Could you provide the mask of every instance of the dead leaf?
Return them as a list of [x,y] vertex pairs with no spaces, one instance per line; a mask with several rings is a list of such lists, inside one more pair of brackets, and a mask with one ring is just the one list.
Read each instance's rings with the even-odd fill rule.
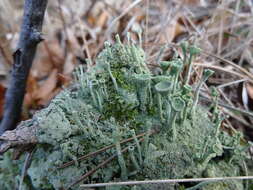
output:
[[198,5],[200,2],[200,0],[183,0],[184,5]]
[[71,74],[73,71],[75,67],[76,63],[76,59],[74,55],[72,54],[68,54],[67,58],[66,56],[65,64],[63,68],[63,74],[66,75]]
[[96,20],[93,16],[89,15],[88,19],[87,17],[87,22],[92,26],[94,26],[96,22]]
[[35,77],[39,79],[43,78],[49,75],[53,69],[58,68],[56,69],[61,70],[64,64],[64,60],[63,58],[64,56],[62,48],[61,48],[59,42],[58,44],[57,40],[53,40],[49,41],[43,42],[43,45],[39,46],[39,48],[38,52],[41,52],[36,59],[32,67],[32,72]]
[[72,80],[72,79],[69,75],[65,75],[60,73],[59,72],[57,76],[58,80],[62,86],[68,86],[69,84]]
[[107,20],[109,15],[108,14],[106,11],[103,11],[99,16],[97,20],[96,25],[102,28],[105,26]]
[[56,88],[57,82],[57,71],[58,73],[57,69],[54,69],[51,73],[49,77],[47,79],[42,85],[34,94],[35,99],[39,101],[43,100],[47,100],[50,95],[54,90]]
[[27,85],[26,92],[24,100],[24,104],[25,108],[29,109],[29,108],[34,106],[35,102],[34,94],[38,89],[39,87],[36,79],[33,74],[30,74],[27,81]]
[[39,102],[38,100],[38,105],[45,106],[47,106],[52,99],[58,94],[59,94],[62,89],[61,88],[57,88],[49,94],[48,95],[48,96],[43,99],[42,98]]
[[178,21],[174,20],[166,27],[164,35],[162,35],[160,42],[162,43],[166,42],[164,43],[169,43],[173,41],[178,35],[186,31],[185,30],[185,29],[181,24],[180,25]]

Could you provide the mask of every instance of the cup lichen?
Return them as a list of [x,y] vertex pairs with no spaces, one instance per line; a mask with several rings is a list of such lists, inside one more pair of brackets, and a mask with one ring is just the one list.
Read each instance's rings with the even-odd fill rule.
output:
[[[32,121],[37,122],[38,126],[36,134],[38,141],[27,176],[24,189],[61,189],[67,187],[75,179],[88,172],[115,153],[117,157],[83,181],[87,183],[92,183],[125,180],[136,180],[174,178],[212,177],[242,175],[241,162],[247,158],[246,148],[248,144],[241,144],[241,136],[236,134],[232,136],[220,130],[220,120],[213,122],[208,116],[208,109],[193,102],[192,88],[188,84],[188,78],[186,84],[178,82],[179,75],[183,65],[181,60],[176,61],[177,65],[171,65],[176,70],[172,75],[167,71],[170,65],[165,62],[161,64],[164,71],[162,75],[155,76],[148,68],[145,59],[145,52],[130,42],[124,46],[117,35],[115,45],[105,43],[105,49],[98,55],[95,66],[90,67],[86,73],[81,67],[77,69],[76,74],[75,89],[66,89],[53,100],[48,107],[35,114]],[[3,160],[0,160],[0,184],[4,190],[14,189],[9,179],[15,175],[19,179],[18,172],[22,163],[10,163],[6,169],[6,160],[9,155],[5,155]],[[215,189],[228,190],[232,189],[243,190],[245,186],[242,181],[232,181],[217,183],[205,184],[198,188],[204,190]],[[187,189],[186,184],[176,184],[172,185],[136,186],[132,187],[116,187],[121,190],[140,189],[150,189],[159,188],[163,190]],[[79,162],[79,157],[110,145],[114,147]],[[182,49],[187,63],[187,51],[191,52],[190,59],[198,53],[184,44]],[[63,164],[72,160],[76,161],[71,165],[64,168],[58,168]],[[191,110],[192,103],[194,107],[194,116]],[[80,189],[77,184],[71,189]],[[110,186],[108,190],[116,189]],[[122,152],[125,147],[128,151]],[[142,143],[139,136],[143,138]]]

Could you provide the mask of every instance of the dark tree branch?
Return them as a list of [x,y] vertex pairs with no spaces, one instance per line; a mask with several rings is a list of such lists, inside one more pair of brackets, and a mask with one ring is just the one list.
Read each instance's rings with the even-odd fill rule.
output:
[[26,83],[33,60],[36,52],[36,48],[38,43],[43,40],[41,34],[42,26],[45,12],[47,4],[47,0],[25,0],[23,21],[20,34],[20,37],[16,52],[13,54],[14,60],[14,64],[12,70],[11,78],[9,86],[5,96],[5,100],[4,113],[2,121],[0,127],[0,135],[4,133],[4,131],[9,130],[15,129],[18,122],[21,114],[23,101],[26,89]]

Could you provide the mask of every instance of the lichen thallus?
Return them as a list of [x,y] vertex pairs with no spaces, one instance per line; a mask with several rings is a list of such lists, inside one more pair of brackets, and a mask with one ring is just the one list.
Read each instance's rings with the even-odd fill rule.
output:
[[[183,56],[183,60],[176,58],[171,61],[162,61],[159,63],[162,70],[163,75],[154,76],[148,72],[143,72],[147,67],[141,63],[140,67],[134,69],[137,69],[133,75],[133,79],[132,81],[137,91],[138,106],[141,112],[149,112],[154,103],[157,107],[159,118],[167,127],[160,130],[171,130],[172,140],[174,142],[177,138],[178,130],[176,126],[177,119],[182,126],[184,124],[189,114],[194,114],[198,99],[200,89],[203,84],[214,71],[205,70],[203,76],[200,81],[192,99],[192,88],[189,84],[190,77],[192,70],[192,65],[193,57],[199,53],[199,49],[184,42],[181,45]],[[151,123],[147,122],[147,132],[136,135],[134,129],[130,130],[133,136],[127,139],[122,139],[119,130],[114,131],[113,134],[114,144],[102,148],[96,151],[80,157],[75,160],[66,163],[56,168],[57,169],[62,169],[75,164],[75,163],[97,155],[115,147],[116,149],[116,154],[105,160],[95,168],[88,172],[86,174],[75,180],[68,186],[70,187],[78,183],[91,175],[110,161],[118,157],[118,162],[121,169],[121,178],[125,181],[128,177],[128,171],[122,154],[128,151],[132,162],[138,172],[144,163],[143,152],[147,154],[148,144],[148,138],[152,135],[158,133],[160,129],[158,130],[151,126]],[[103,110],[103,105],[104,99],[109,100],[108,90],[105,84],[105,79],[94,79],[89,82],[87,82],[93,103],[101,113]],[[106,70],[108,73],[116,92],[120,91],[119,85],[121,86],[111,67],[115,67],[115,65],[111,65],[105,59],[101,68]],[[129,48],[124,49],[125,53],[132,54],[132,57],[138,62],[138,58],[135,46],[128,41]],[[186,76],[183,82],[179,81],[180,74],[185,66],[187,69]],[[110,45],[107,41],[105,44],[105,48],[110,56],[117,52],[111,52]],[[123,46],[117,34],[116,39],[117,45]],[[81,70],[81,74],[78,79],[82,85],[83,83],[83,74]],[[135,142],[122,149],[123,145],[133,141]],[[144,150],[142,150],[140,142],[144,141]],[[136,146],[138,154],[136,158],[134,152]],[[85,84],[80,86],[84,88]]]

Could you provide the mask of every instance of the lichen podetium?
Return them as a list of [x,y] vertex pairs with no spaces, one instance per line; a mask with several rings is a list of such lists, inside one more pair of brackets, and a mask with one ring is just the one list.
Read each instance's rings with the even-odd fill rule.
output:
[[[34,115],[33,120],[39,125],[36,135],[39,142],[36,148],[31,165],[28,171],[28,176],[24,183],[24,189],[29,189],[29,185],[35,189],[60,189],[72,183],[77,178],[94,168],[109,157],[116,154],[116,158],[83,181],[89,183],[114,181],[174,178],[215,177],[244,175],[242,164],[247,158],[246,151],[248,144],[240,142],[240,133],[231,136],[220,129],[221,119],[209,119],[207,108],[193,102],[195,97],[190,85],[180,81],[180,74],[184,61],[177,58],[171,62],[160,62],[163,70],[162,75],[154,75],[147,66],[144,51],[140,48],[133,44],[123,45],[117,35],[116,42],[113,46],[106,41],[104,50],[98,55],[95,66],[91,67],[85,73],[82,67],[76,69],[74,87],[63,91],[51,102],[49,106]],[[14,164],[8,161],[8,153],[0,163],[0,184],[3,189],[14,189],[18,182],[17,174],[20,169],[21,161]],[[215,189],[226,190],[234,189],[241,190],[246,188],[242,181],[228,181],[226,182],[215,182],[201,186],[200,189],[205,190]],[[129,187],[129,186],[115,188],[122,190],[138,189],[142,190],[158,188],[164,190],[186,189],[185,184],[176,184],[172,185],[156,185]],[[116,145],[93,157],[78,162],[77,158],[112,144]],[[76,161],[73,165],[60,169],[56,167],[72,160]],[[185,60],[190,47],[184,46]],[[120,143],[129,138],[134,139],[126,143]],[[142,142],[137,136],[144,133]],[[12,182],[13,175],[16,175],[16,184]],[[77,184],[71,189],[80,189]],[[197,184],[186,184],[188,188]],[[128,151],[121,153],[126,146]]]

